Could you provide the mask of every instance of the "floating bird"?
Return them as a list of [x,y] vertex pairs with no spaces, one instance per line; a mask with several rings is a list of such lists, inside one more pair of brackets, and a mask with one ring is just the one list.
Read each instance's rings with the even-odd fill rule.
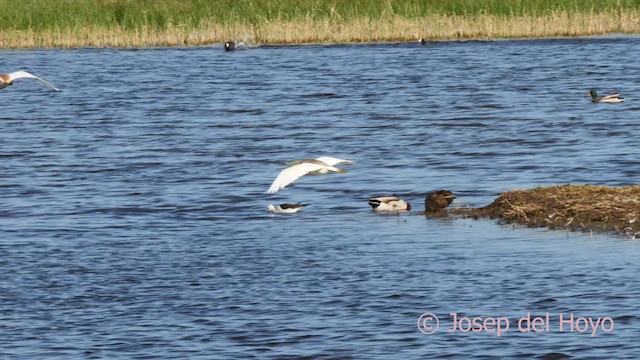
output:
[[13,81],[17,79],[24,78],[30,78],[35,79],[43,83],[47,86],[51,88],[56,91],[60,91],[60,90],[47,81],[32,74],[24,71],[18,71],[13,73],[5,74],[0,74],[0,89],[3,89],[9,86],[13,85]]
[[426,44],[427,41],[423,38],[421,38],[417,41],[422,45]]
[[395,196],[377,197],[372,198],[369,200],[369,204],[374,211],[405,211],[411,210],[410,204],[406,201],[394,195]]
[[224,45],[224,49],[225,51],[229,51],[242,50],[246,48],[246,43],[241,41],[237,43],[233,41],[226,41]]
[[595,103],[612,103],[623,102],[625,98],[622,98],[620,93],[616,93],[599,97],[598,98],[596,90],[592,89],[591,89],[589,93],[586,95],[590,95],[592,99],[591,100]]
[[295,213],[302,209],[305,206],[307,206],[307,204],[302,204],[299,202],[295,204],[288,204],[286,203],[275,206],[273,205],[268,205],[267,210],[267,211],[277,213]]
[[275,193],[306,174],[313,175],[325,174],[329,172],[333,172],[342,173],[347,171],[343,169],[336,168],[335,165],[342,164],[352,164],[353,161],[330,157],[325,156],[314,159],[309,159],[292,162],[293,166],[287,168],[281,171],[272,184],[266,193],[270,194]]
[[454,194],[450,191],[444,190],[438,190],[440,191],[431,192],[426,195],[425,200],[425,212],[437,212],[442,210],[452,203],[452,201],[456,198]]

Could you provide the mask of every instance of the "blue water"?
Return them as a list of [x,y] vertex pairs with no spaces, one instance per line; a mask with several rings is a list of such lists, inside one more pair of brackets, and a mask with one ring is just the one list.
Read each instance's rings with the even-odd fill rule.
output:
[[[35,81],[23,79],[0,92],[0,350],[0,359],[56,358],[352,358],[632,358],[640,351],[639,242],[628,238],[506,226],[492,221],[421,216],[425,192],[446,188],[458,194],[456,206],[483,206],[505,190],[568,183],[615,185],[637,184],[640,176],[639,115],[640,38],[634,36],[576,39],[337,46],[263,47],[229,53],[215,47],[132,50],[0,50],[0,73],[28,69],[64,90],[56,94]],[[346,173],[304,177],[274,195],[263,194],[287,161],[327,155],[355,160]],[[454,311],[461,317],[508,317],[510,330],[499,337],[495,332],[448,332]],[[413,204],[413,214],[375,215],[367,204],[368,197],[398,194]],[[610,319],[616,326],[608,332],[559,331],[559,315]],[[549,332],[519,332],[516,321],[531,312],[532,317],[550,314]],[[622,92],[625,104],[592,104],[586,94],[591,87],[602,93]],[[310,204],[299,213],[288,215],[266,213],[266,205],[299,201]],[[441,328],[427,336],[418,329],[418,317],[428,311],[439,317]]]

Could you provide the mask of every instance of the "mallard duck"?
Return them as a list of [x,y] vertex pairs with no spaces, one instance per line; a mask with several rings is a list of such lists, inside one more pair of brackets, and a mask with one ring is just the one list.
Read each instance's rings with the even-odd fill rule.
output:
[[406,201],[394,195],[395,196],[377,197],[371,198],[368,203],[374,211],[407,211],[411,209],[410,204]]
[[426,195],[425,200],[425,212],[437,212],[442,210],[452,203],[452,202],[456,197],[451,191],[445,190],[438,190],[440,191],[431,192]]
[[37,80],[56,91],[60,91],[60,90],[45,80],[25,71],[19,71],[6,74],[0,74],[0,89],[3,89],[9,86],[13,85],[13,81],[17,79],[24,78],[29,78]]
[[347,170],[336,168],[335,165],[342,164],[352,164],[353,161],[330,157],[325,156],[314,159],[307,159],[290,163],[294,165],[281,171],[269,188],[266,193],[270,194],[275,193],[301,177],[308,174],[313,175],[325,174],[330,172],[343,173]]
[[302,209],[305,206],[307,206],[307,204],[302,204],[299,202],[295,204],[290,204],[286,203],[274,206],[275,205],[268,205],[267,210],[267,211],[277,213],[295,213]]
[[612,103],[623,102],[625,98],[622,98],[620,93],[616,93],[609,95],[598,97],[595,89],[591,89],[589,93],[586,95],[590,95],[591,97],[592,102],[597,103]]

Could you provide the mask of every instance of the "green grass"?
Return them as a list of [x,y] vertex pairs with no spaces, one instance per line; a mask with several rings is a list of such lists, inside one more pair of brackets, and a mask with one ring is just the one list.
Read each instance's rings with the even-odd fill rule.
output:
[[118,27],[129,30],[147,28],[161,30],[177,26],[197,28],[206,23],[230,24],[239,22],[257,24],[273,21],[288,21],[304,18],[316,20],[329,19],[336,21],[347,21],[359,18],[377,19],[383,16],[393,15],[409,19],[437,15],[492,15],[508,17],[517,16],[539,16],[557,12],[577,13],[614,12],[625,10],[640,10],[640,0],[460,0],[264,0],[60,0],[0,0],[0,31],[60,29],[77,29],[89,26],[104,28]]
[[385,0],[101,0],[0,0],[0,47],[10,48],[59,47],[135,47],[158,46],[197,46],[233,40],[247,39],[256,44],[342,43],[388,41],[414,41],[421,37],[433,40],[458,39],[573,36],[596,35],[611,33],[640,34],[640,0]]

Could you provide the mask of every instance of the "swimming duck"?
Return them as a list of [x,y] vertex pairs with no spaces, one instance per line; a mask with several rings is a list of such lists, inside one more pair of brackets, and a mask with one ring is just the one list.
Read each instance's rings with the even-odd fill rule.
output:
[[60,90],[45,80],[25,71],[19,71],[6,74],[0,74],[0,89],[3,89],[9,86],[13,85],[13,81],[17,79],[24,78],[29,78],[37,80],[56,91],[60,91]]
[[622,98],[620,93],[616,93],[609,95],[598,97],[595,89],[591,89],[589,93],[586,95],[590,95],[592,99],[592,102],[597,103],[612,103],[623,102],[625,98]]
[[286,203],[274,206],[275,205],[268,205],[267,210],[267,211],[277,213],[295,213],[302,209],[305,206],[307,206],[307,204],[302,204],[299,202],[295,204],[290,204]]
[[324,156],[314,159],[307,159],[288,163],[293,165],[281,171],[266,192],[268,194],[272,194],[285,187],[299,178],[305,175],[316,175],[325,174],[330,172],[343,173],[347,170],[336,168],[335,165],[344,164],[352,164],[353,161],[337,158]]
[[406,201],[394,195],[395,196],[377,197],[371,198],[368,203],[374,211],[407,211],[411,210],[410,204]]
[[242,50],[247,48],[247,46],[245,42],[241,41],[237,43],[233,41],[226,41],[224,45],[224,50],[227,51],[231,51]]
[[445,190],[438,190],[440,191],[431,192],[426,195],[425,200],[425,212],[437,212],[442,210],[452,203],[452,202],[456,197],[451,191]]

